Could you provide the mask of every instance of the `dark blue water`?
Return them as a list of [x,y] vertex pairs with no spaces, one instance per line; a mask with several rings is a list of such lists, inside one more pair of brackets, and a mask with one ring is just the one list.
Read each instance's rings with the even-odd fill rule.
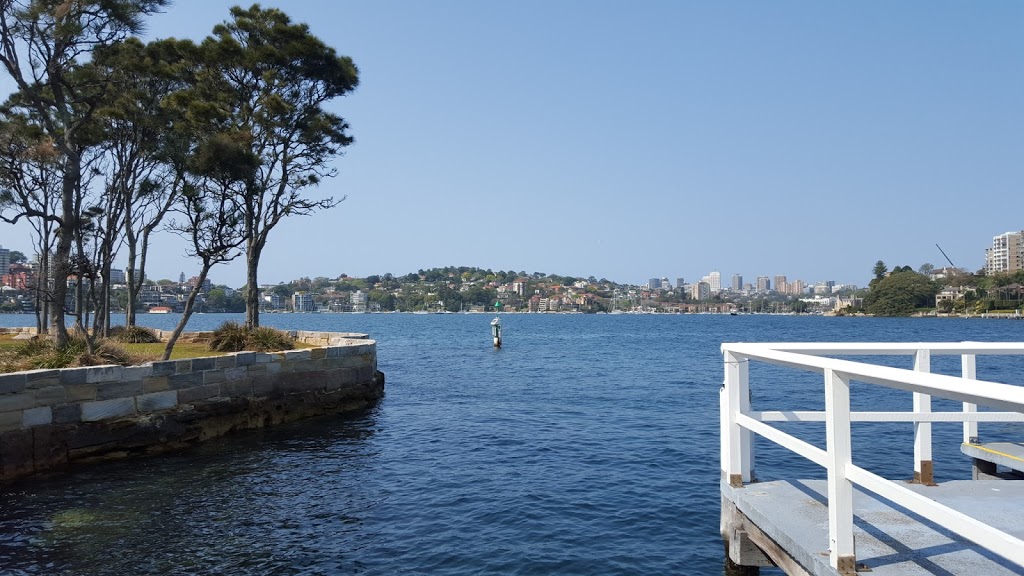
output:
[[[263,323],[283,328],[367,332],[378,341],[379,367],[387,376],[386,396],[374,409],[352,416],[318,419],[220,439],[178,454],[76,468],[69,472],[0,488],[0,574],[721,574],[722,546],[719,537],[718,391],[723,376],[719,345],[724,341],[1024,341],[1024,322],[993,320],[839,318],[771,316],[504,315],[504,348],[492,350],[488,315],[390,315],[266,315]],[[855,427],[854,462],[895,479],[912,475],[911,425],[859,424]],[[821,377],[755,366],[750,373],[755,409],[821,409],[823,404]],[[960,424],[935,425],[935,459],[938,478],[969,478],[969,461],[959,453]],[[823,476],[816,466],[761,443],[757,444],[759,477]],[[909,409],[910,396],[853,383],[854,407],[876,409]],[[1020,384],[1024,376],[1022,359],[978,358],[978,377]],[[823,445],[823,426],[788,424],[786,429]],[[1021,432],[1020,426],[982,424],[983,438]],[[191,329],[210,328],[231,316],[197,315]],[[957,360],[933,358],[934,371],[958,374]],[[173,316],[142,316],[150,325],[169,329]],[[0,316],[0,325],[26,325],[30,317]],[[888,364],[911,367],[911,358],[886,358]],[[958,406],[936,402],[936,410]]]

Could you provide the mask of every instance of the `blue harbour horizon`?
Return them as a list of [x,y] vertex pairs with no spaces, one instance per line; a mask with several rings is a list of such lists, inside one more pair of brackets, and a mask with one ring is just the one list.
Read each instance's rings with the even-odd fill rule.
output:
[[[74,467],[66,472],[30,478],[0,488],[0,574],[82,574],[722,574],[723,552],[719,531],[719,388],[722,383],[721,342],[796,341],[829,342],[1021,341],[1024,323],[973,319],[891,318],[764,315],[655,315],[503,314],[503,347],[491,347],[490,314],[274,314],[261,317],[262,324],[284,329],[365,332],[378,342],[379,367],[389,382],[384,397],[376,407],[354,415],[318,418],[259,431],[239,433],[172,454]],[[854,430],[854,462],[886,477],[912,476],[912,425],[864,422]],[[752,405],[764,410],[820,398],[820,380],[761,367]],[[960,424],[935,425],[935,478],[970,478],[971,461],[959,453]],[[758,476],[766,480],[783,477],[822,478],[825,472],[783,450],[758,443]],[[978,359],[978,378],[1020,385],[1024,375],[1024,358]],[[855,385],[852,402],[880,410],[911,405],[910,395]],[[193,317],[188,330],[205,330],[242,315],[206,314]],[[985,437],[1021,435],[1019,423],[984,424]],[[178,318],[174,315],[141,315],[140,324],[168,330]],[[33,324],[30,315],[0,315],[0,327]],[[954,360],[935,358],[934,372],[959,374]],[[824,444],[824,427],[803,430],[811,443]],[[910,368],[909,358],[880,356],[878,362]]]

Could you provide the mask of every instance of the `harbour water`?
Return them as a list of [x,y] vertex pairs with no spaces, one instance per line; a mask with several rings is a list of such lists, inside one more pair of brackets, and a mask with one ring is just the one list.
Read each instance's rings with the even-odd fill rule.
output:
[[[365,332],[378,341],[379,368],[388,376],[385,397],[372,411],[344,417],[324,418],[219,439],[177,454],[89,466],[0,488],[0,574],[365,574],[721,574],[723,555],[719,536],[718,391],[722,378],[721,341],[1021,341],[1024,323],[963,319],[908,319],[687,315],[503,315],[503,348],[492,348],[488,314],[263,315],[263,323],[281,328]],[[909,424],[861,424],[855,427],[854,462],[891,478],[913,474]],[[759,367],[750,370],[755,409],[821,409],[821,377]],[[970,462],[959,454],[959,424],[935,425],[936,477],[969,478]],[[758,444],[758,475],[822,477],[822,471],[795,456]],[[909,407],[910,397],[855,382],[852,393],[855,408]],[[979,378],[1022,384],[1024,358],[978,359]],[[1019,425],[982,425],[983,438],[1024,436]],[[197,315],[189,329],[208,329],[236,315]],[[170,329],[177,315],[142,316],[142,324]],[[957,359],[934,358],[933,371],[958,375]],[[823,445],[823,426],[802,424],[800,434]],[[31,316],[0,315],[0,327],[31,324]],[[911,359],[888,357],[880,361],[910,368]],[[936,402],[935,410],[957,407]]]

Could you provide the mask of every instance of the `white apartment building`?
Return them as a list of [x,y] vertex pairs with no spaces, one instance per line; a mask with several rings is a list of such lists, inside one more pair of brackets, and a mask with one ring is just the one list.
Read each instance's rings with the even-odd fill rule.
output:
[[296,312],[310,312],[314,310],[313,294],[302,291],[297,291],[292,295],[293,311]]
[[1024,270],[1024,231],[1008,232],[994,237],[990,248],[986,249],[985,255],[986,261],[985,269],[987,275],[999,273],[1011,273],[1020,270]]
[[708,276],[708,281],[710,289],[712,294],[716,294],[721,292],[721,275],[719,271],[712,271]]

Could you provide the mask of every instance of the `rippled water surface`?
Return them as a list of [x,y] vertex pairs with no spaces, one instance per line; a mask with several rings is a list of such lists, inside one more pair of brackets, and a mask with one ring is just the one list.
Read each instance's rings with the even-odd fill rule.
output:
[[[891,341],[1024,340],[1024,322],[994,320],[890,319],[754,316],[504,315],[504,349],[491,349],[488,315],[266,315],[263,323],[283,328],[366,332],[378,341],[379,368],[387,375],[386,397],[374,408],[361,414],[312,420],[219,439],[179,454],[89,466],[0,488],[0,574],[721,574],[722,548],[718,533],[718,390],[723,376],[719,346],[724,341]],[[910,425],[857,425],[854,462],[891,476],[911,475]],[[823,402],[818,379],[756,367],[752,372],[755,409],[820,407]],[[940,478],[967,477],[970,463],[958,453],[958,424],[936,428],[936,469]],[[758,471],[765,479],[798,471],[803,477],[822,474],[811,465],[759,443]],[[853,405],[907,409],[911,399],[854,384]],[[979,377],[1021,384],[1021,361],[979,359]],[[197,315],[190,329],[212,328],[230,315]],[[1021,431],[1006,425],[983,425],[983,433],[1008,434]],[[169,327],[175,317],[142,316],[151,326]],[[1,316],[0,325],[30,324],[31,317]],[[798,431],[812,441],[823,442],[823,427]],[[934,358],[935,370],[956,373],[957,365]],[[888,358],[884,361],[909,368],[910,359]]]

